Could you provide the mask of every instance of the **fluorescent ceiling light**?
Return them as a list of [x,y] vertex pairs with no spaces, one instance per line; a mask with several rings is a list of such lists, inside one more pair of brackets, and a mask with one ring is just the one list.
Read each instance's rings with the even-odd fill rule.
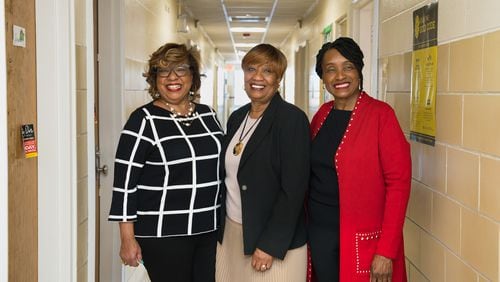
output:
[[232,32],[247,32],[264,33],[266,30],[266,28],[256,27],[231,27],[230,30]]
[[234,46],[238,48],[253,47],[258,44],[260,43],[235,43]]
[[237,51],[238,56],[242,57],[246,55],[247,52],[246,51],[238,50]]
[[234,22],[240,22],[251,23],[262,22],[266,22],[268,21],[268,17],[262,17],[256,16],[246,15],[244,16],[231,16],[229,17],[229,21]]

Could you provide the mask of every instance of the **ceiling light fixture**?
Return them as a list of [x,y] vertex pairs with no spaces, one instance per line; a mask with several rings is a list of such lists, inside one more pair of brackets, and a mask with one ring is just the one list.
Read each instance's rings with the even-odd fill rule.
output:
[[229,21],[233,22],[244,23],[249,23],[266,22],[268,21],[268,17],[262,17],[256,16],[247,15],[243,16],[231,16],[229,17]]
[[245,32],[252,33],[250,32],[260,33],[258,32],[262,33],[266,32],[266,28],[258,27],[231,27],[230,30],[232,32]]
[[182,33],[189,33],[188,18],[187,14],[182,11],[182,9],[183,5],[182,0],[179,0],[178,3],[177,23],[177,32]]
[[255,46],[256,45],[260,43],[236,43],[233,45],[237,48],[241,48],[250,47],[250,48]]
[[243,57],[245,56],[247,52],[242,50],[237,50],[237,52],[238,56]]
[[[221,5],[223,10],[224,16],[228,29],[230,29],[230,24],[228,15],[227,10],[227,8],[224,2],[224,0],[221,0]],[[236,59],[239,60],[239,57],[237,49],[234,46],[235,41],[232,32],[229,32],[229,34],[235,55]]]

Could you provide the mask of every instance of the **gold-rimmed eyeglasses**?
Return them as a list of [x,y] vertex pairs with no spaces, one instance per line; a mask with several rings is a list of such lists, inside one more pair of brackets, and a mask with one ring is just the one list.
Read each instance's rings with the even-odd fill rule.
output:
[[186,64],[182,64],[171,68],[158,68],[157,71],[157,76],[161,78],[165,78],[169,77],[172,71],[174,72],[177,77],[182,77],[188,75],[190,72],[190,66]]

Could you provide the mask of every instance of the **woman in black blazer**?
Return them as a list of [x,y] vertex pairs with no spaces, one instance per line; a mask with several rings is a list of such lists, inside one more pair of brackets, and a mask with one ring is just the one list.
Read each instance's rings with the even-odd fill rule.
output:
[[245,90],[251,102],[235,111],[228,120],[226,137],[222,147],[221,166],[224,179],[224,187],[221,212],[222,213],[216,264],[216,280],[221,282],[228,281],[288,281],[306,281],[306,231],[303,205],[309,179],[309,152],[310,148],[309,123],[306,115],[297,107],[283,100],[278,91],[279,85],[287,65],[286,59],[282,52],[268,44],[260,44],[250,50],[243,59],[242,64],[245,82]]

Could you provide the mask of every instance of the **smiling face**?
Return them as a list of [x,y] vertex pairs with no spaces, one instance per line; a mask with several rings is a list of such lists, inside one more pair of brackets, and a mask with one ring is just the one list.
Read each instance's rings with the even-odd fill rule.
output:
[[347,110],[352,110],[359,95],[360,91],[360,77],[358,71],[353,63],[348,60],[336,49],[330,49],[325,54],[322,61],[322,70],[323,74],[322,78],[326,88],[335,98],[336,103],[344,106],[343,108]]
[[184,102],[189,99],[189,92],[192,86],[193,76],[187,63],[188,62],[183,62],[179,64],[171,64],[164,68],[159,68],[156,75],[156,87],[160,94],[161,98],[170,104],[180,104]]
[[273,96],[276,92],[279,87],[280,79],[275,71],[269,63],[259,64],[250,64],[243,66],[244,78],[245,86],[245,90],[248,96],[252,102],[256,102],[264,104],[270,101]]
[[[161,99],[170,104],[174,104],[180,102],[188,103],[191,98],[189,94],[190,91],[197,92],[200,88],[201,84],[200,63],[200,52],[194,47],[188,48],[185,44],[167,43],[160,47],[153,53],[148,61],[148,65],[146,70],[143,74],[149,86],[148,91],[154,101]],[[156,105],[161,106],[160,100]]]

